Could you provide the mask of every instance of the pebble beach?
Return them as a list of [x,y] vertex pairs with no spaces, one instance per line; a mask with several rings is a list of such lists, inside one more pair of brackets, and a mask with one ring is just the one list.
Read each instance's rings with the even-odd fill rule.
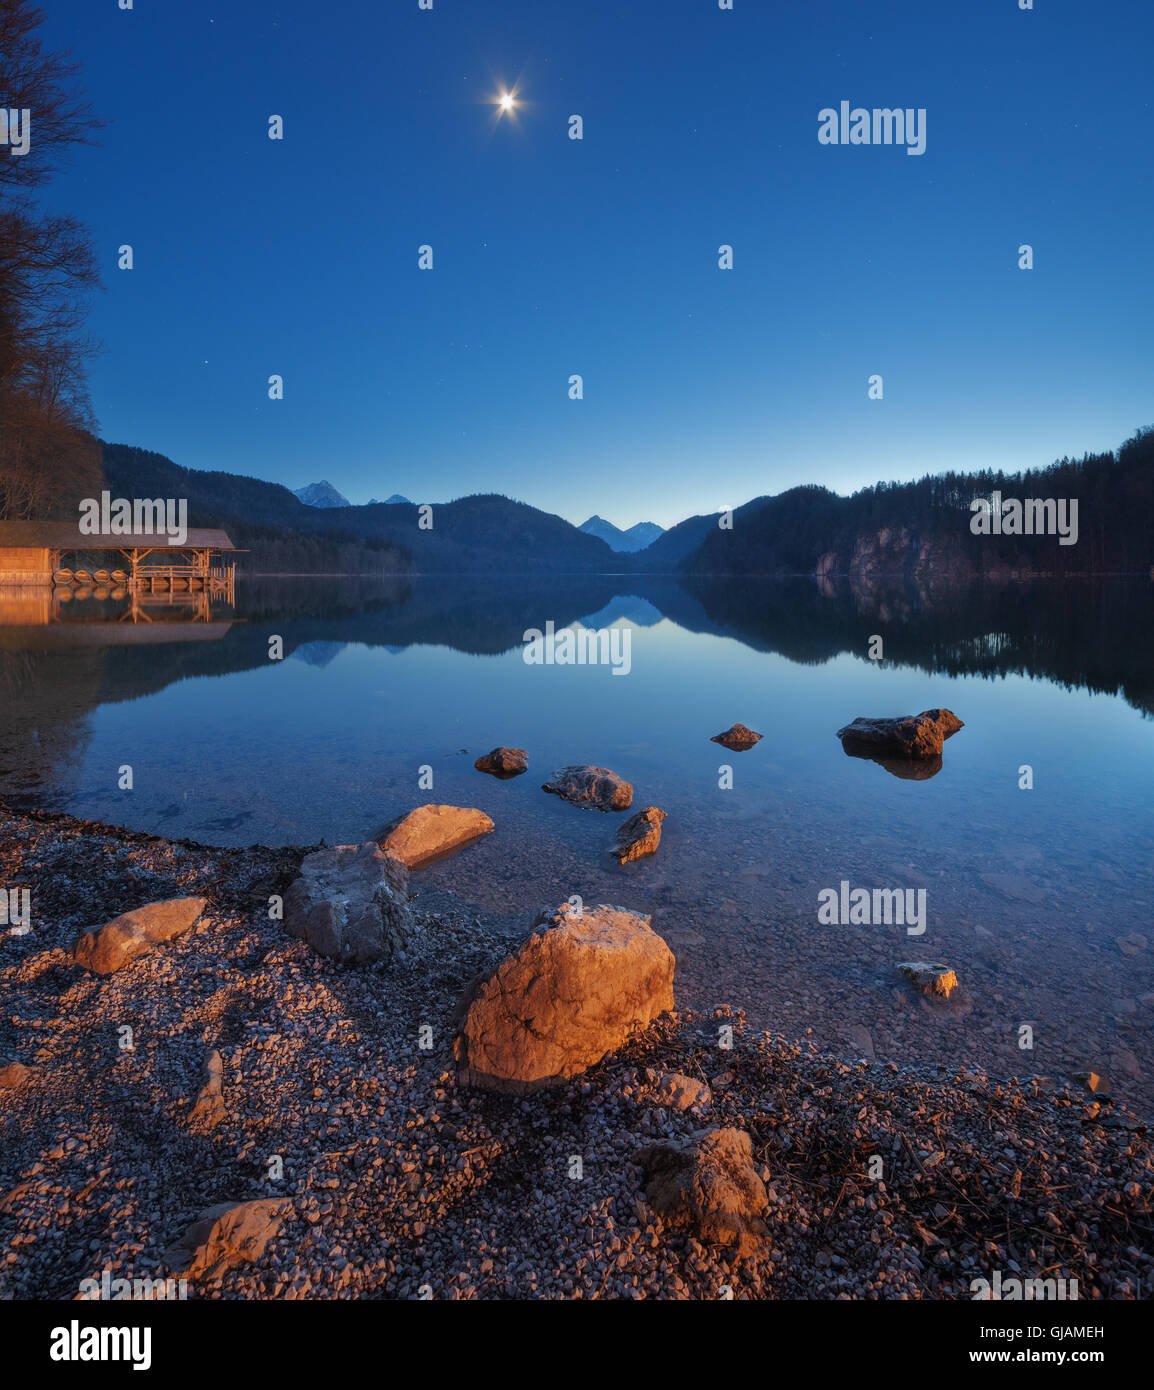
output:
[[[217,849],[53,814],[0,811],[0,880],[33,885],[34,930],[5,940],[0,1029],[0,1298],[77,1299],[86,1280],[180,1276],[174,1247],[206,1211],[248,1202],[259,1223],[252,1260],[203,1260],[185,1285],[188,1298],[549,1299],[973,1299],[977,1280],[1018,1276],[1076,1280],[1080,1299],[1135,1299],[1151,1286],[1152,1158],[1145,1116],[1072,1077],[999,1077],[967,1065],[921,1066],[822,1052],[809,1041],[756,1030],[731,1006],[668,1012],[580,1077],[529,1096],[490,1094],[460,1085],[453,1066],[454,1012],[470,980],[514,949],[540,903],[498,916],[414,876],[409,885],[417,932],[390,962],[348,966],[321,957],[268,916],[268,897],[288,890],[307,848]],[[757,1239],[738,1244],[715,1240],[653,1208],[642,1155],[654,1146],[686,1145],[716,1127],[748,1134],[751,1160],[766,1193]],[[194,930],[105,977],[80,970],[70,951],[96,915],[196,893],[209,904]]]

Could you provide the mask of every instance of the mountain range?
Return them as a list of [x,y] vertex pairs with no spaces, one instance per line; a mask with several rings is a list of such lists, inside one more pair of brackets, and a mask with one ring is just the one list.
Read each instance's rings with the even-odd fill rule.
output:
[[578,529],[602,539],[614,551],[620,553],[633,553],[643,550],[664,533],[664,528],[652,522],[640,522],[624,531],[596,514],[587,519]]
[[[293,495],[306,505],[316,508],[328,508],[349,507],[354,505],[327,480],[322,480],[294,490]],[[383,505],[411,504],[409,499],[400,494],[393,494],[384,501]],[[380,500],[372,497],[367,505],[381,505]]]
[[[754,499],[729,513],[691,516],[635,551],[616,548],[650,523],[622,531],[594,515],[580,528],[555,515],[500,495],[482,493],[424,509],[400,498],[353,507],[342,500],[308,503],[281,484],[220,472],[190,470],[157,453],[130,446],[103,444],[104,483],[114,496],[187,499],[189,525],[225,527],[236,545],[251,553],[242,563],[263,573],[308,572],[571,575],[622,572],[695,576],[815,576],[823,585],[843,576],[860,585],[913,582],[919,586],[1041,575],[1154,573],[1154,427],[1139,430],[1115,451],[1060,460],[1044,469],[1012,474],[999,470],[939,474],[908,482],[880,483],[846,497],[810,484]],[[975,506],[996,493],[1005,498],[1068,499],[1081,507],[1081,532],[1069,546],[1053,534],[976,533],[970,528]]]

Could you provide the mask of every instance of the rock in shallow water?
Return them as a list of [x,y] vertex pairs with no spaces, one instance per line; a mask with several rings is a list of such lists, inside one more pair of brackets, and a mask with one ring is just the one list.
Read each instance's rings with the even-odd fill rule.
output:
[[737,723],[725,732],[712,737],[711,741],[721,744],[733,751],[746,751],[754,746],[764,736],[753,731],[743,724]]
[[474,766],[477,770],[504,779],[522,775],[527,769],[527,754],[525,750],[508,748],[501,745],[475,761]]
[[926,996],[948,999],[953,991],[958,988],[958,981],[954,970],[942,963],[906,962],[898,965],[898,970],[908,978]]
[[377,837],[383,849],[393,854],[412,870],[418,869],[471,843],[482,836],[493,832],[494,824],[490,817],[478,809],[429,804],[416,809],[390,823]]
[[610,770],[592,765],[571,765],[555,771],[551,779],[542,786],[543,790],[576,804],[604,811],[623,811],[632,804],[633,786]]
[[371,842],[358,846],[338,846],[317,851],[301,860],[300,876],[293,882],[285,899],[284,929],[289,935],[306,941],[319,954],[352,964],[390,958],[411,936],[415,929],[407,894],[408,872],[403,862]]
[[673,1008],[674,957],[666,944],[650,927],[648,918],[607,904],[578,911],[566,904],[541,916],[516,951],[493,972],[476,979],[457,1007],[460,1030],[454,1047],[460,1081],[486,1089],[521,1094],[560,1083],[588,1069],[626,1041],[631,1032]]
[[916,715],[884,718],[858,718],[838,731],[837,736],[846,744],[873,752],[901,758],[933,758],[941,755],[944,741],[965,725],[948,709],[934,708]]
[[609,852],[623,864],[640,858],[652,855],[657,851],[661,838],[661,825],[668,814],[656,807],[648,807],[633,816],[619,827],[617,845]]
[[82,935],[73,947],[73,955],[78,964],[99,974],[110,974],[120,969],[158,944],[178,937],[189,930],[203,913],[207,900],[199,897],[187,897],[152,903],[123,914],[99,928]]

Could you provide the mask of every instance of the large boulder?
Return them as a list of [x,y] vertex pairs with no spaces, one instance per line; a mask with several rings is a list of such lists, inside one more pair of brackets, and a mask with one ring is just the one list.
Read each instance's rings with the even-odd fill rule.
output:
[[648,1146],[634,1155],[634,1161],[644,1168],[648,1204],[672,1225],[688,1228],[702,1242],[737,1246],[740,1254],[750,1254],[766,1231],[763,1215],[767,1202],[767,1190],[753,1163],[750,1134],[733,1128],[715,1128],[695,1134],[688,1142]]
[[407,942],[415,929],[407,894],[408,871],[402,862],[372,842],[362,845],[325,848],[303,858],[299,874],[285,897],[284,928],[289,935],[305,941],[320,954],[349,964],[388,959]]
[[261,1199],[239,1203],[224,1203],[206,1209],[186,1230],[181,1238],[165,1252],[164,1261],[172,1277],[197,1278],[208,1281],[218,1277],[234,1266],[259,1259],[272,1239],[277,1235],[284,1220],[292,1208],[292,1203],[284,1199]]
[[130,911],[82,935],[75,944],[72,954],[77,963],[98,974],[110,974],[122,968],[160,943],[175,939],[189,930],[203,914],[207,899],[199,897],[186,897],[152,903]]
[[461,1081],[489,1090],[521,1094],[560,1083],[588,1069],[625,1042],[632,1032],[673,1008],[674,957],[667,944],[649,927],[649,918],[609,905],[576,909],[567,904],[541,915],[517,950],[494,971],[475,980],[458,1005],[459,1032],[454,1049]]
[[647,807],[619,826],[617,845],[609,852],[623,864],[656,853],[661,841],[661,825],[668,814],[656,807]]
[[494,824],[490,817],[478,809],[429,804],[418,808],[394,820],[377,837],[383,849],[393,854],[412,870],[418,869],[459,849],[494,830]]
[[940,757],[944,741],[965,726],[949,709],[934,708],[913,716],[878,718],[860,717],[838,731],[837,735],[845,746],[899,758],[916,759]]
[[478,771],[484,772],[503,780],[523,774],[527,769],[527,754],[525,750],[501,746],[492,750],[475,761],[474,766]]
[[629,808],[632,802],[633,786],[610,770],[592,765],[571,765],[555,771],[550,779],[541,788],[575,804],[606,812],[618,812]]

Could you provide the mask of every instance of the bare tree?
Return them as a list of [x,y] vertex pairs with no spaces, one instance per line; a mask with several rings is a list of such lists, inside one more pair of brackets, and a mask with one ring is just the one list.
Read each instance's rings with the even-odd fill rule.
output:
[[80,68],[66,53],[44,51],[37,32],[43,21],[43,12],[28,0],[0,0],[0,95],[6,108],[31,112],[33,144],[27,156],[0,156],[0,185],[30,187],[48,181],[73,145],[92,143],[92,134],[104,124],[92,111],[91,106],[75,88]]
[[74,217],[40,212],[30,191],[47,180],[73,146],[89,143],[98,124],[86,102],[72,89],[78,68],[64,55],[43,50],[37,32],[44,16],[29,0],[0,0],[0,97],[8,108],[31,111],[32,145],[26,156],[0,155],[0,518],[46,517],[73,509],[79,497],[91,495],[101,479],[100,447],[90,432],[95,428],[87,391],[86,366],[96,347],[84,332],[85,298],[100,283],[89,233]]

